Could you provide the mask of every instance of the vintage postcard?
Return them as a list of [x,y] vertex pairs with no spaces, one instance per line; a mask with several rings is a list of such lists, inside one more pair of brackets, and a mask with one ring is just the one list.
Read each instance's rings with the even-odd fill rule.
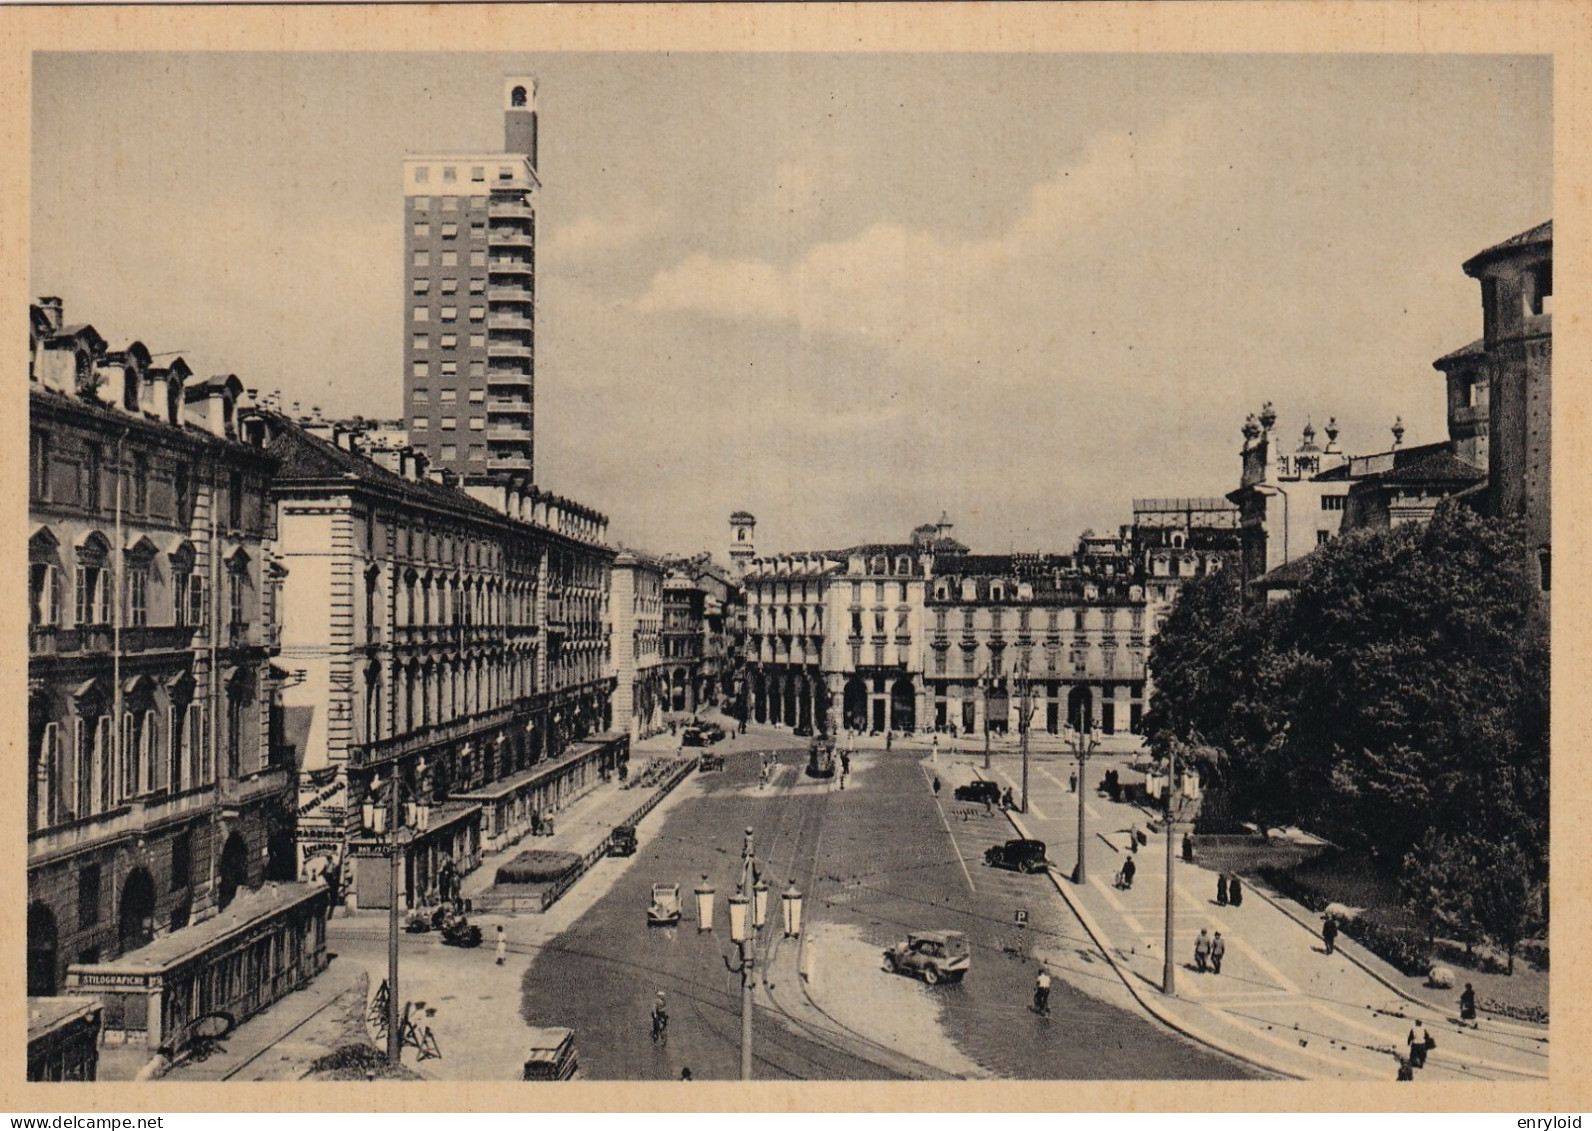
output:
[[[1579,749],[1581,519],[1577,483],[1585,392],[1551,374],[1585,366],[1586,8],[1539,5],[830,5],[43,8],[5,11],[7,301],[30,332],[8,355],[16,562],[10,655],[11,1009],[27,1045],[5,1068],[12,1109],[286,1109],[1567,1109],[1584,1103]],[[1570,310],[1555,360],[1555,228]]]

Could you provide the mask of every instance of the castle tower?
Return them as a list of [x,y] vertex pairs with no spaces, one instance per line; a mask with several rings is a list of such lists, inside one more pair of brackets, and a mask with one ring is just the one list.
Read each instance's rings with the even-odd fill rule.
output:
[[746,511],[736,511],[730,517],[730,541],[729,556],[736,578],[743,577],[751,561],[755,556],[754,538],[756,521],[755,517]]

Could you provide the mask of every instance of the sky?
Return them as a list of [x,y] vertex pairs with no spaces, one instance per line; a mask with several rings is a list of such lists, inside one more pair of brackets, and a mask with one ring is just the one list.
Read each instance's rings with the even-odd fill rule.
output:
[[92,322],[115,346],[132,340],[332,415],[400,416],[404,293],[402,155],[502,148],[501,77],[535,74],[539,120],[536,480],[611,516],[610,541],[660,552],[726,551],[730,511],[752,511],[762,553],[898,540],[947,511],[959,538],[980,552],[1069,551],[1082,529],[1115,530],[1139,497],[1223,494],[1237,486],[1242,421],[1272,400],[1285,438],[1335,417],[1348,452],[1383,451],[1400,416],[1411,444],[1444,439],[1444,391],[1432,360],[1480,336],[1479,286],[1459,266],[1477,251],[1549,218],[1552,198],[1551,60],[1542,57],[973,54],[35,54],[30,291],[64,298],[68,322]]

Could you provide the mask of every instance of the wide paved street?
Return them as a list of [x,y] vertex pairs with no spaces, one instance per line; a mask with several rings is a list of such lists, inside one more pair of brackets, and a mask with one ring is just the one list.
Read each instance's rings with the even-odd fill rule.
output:
[[[758,786],[759,756],[740,739],[723,773],[701,777],[701,793],[674,806],[602,898],[536,956],[524,978],[522,1012],[526,1023],[567,1025],[577,1030],[583,1074],[595,1078],[677,1079],[685,1066],[698,1078],[735,1078],[739,1069],[739,988],[721,957],[730,953],[725,901],[736,885],[743,828],[754,827],[758,859],[772,890],[769,927],[760,939],[754,1074],[761,1078],[893,1078],[949,1075],[1042,1078],[1240,1078],[1253,1072],[1056,979],[1048,1019],[1029,1009],[1038,956],[1088,951],[1090,944],[1045,877],[994,871],[981,865],[983,848],[1012,834],[1005,820],[931,790],[932,767],[913,753],[859,752],[846,785],[804,776],[805,752],[786,738],[763,747],[778,750],[779,766],[766,790]],[[884,971],[880,951],[915,928],[961,929],[972,942],[973,968],[963,985],[931,987]],[[777,895],[792,878],[805,894],[811,982],[796,977],[796,943],[780,938]],[[686,912],[677,928],[648,927],[644,910],[654,881],[680,883]],[[690,892],[705,871],[718,892],[715,931],[699,933]],[[666,1045],[653,1044],[647,1014],[659,989],[667,993],[672,1023]]]

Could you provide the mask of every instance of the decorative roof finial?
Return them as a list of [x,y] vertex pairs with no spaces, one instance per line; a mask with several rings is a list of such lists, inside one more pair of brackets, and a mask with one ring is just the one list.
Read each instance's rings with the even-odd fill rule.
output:
[[1270,431],[1276,423],[1277,415],[1274,409],[1272,401],[1268,401],[1263,404],[1259,420],[1260,424],[1265,430]]
[[1242,428],[1242,433],[1246,440],[1252,442],[1259,437],[1261,431],[1255,413],[1250,413],[1247,417]]
[[1339,429],[1335,417],[1330,417],[1325,427],[1325,433],[1330,444],[1335,444],[1339,433]]
[[1405,431],[1401,416],[1397,416],[1391,430],[1394,438],[1394,448],[1399,447],[1402,443]]

